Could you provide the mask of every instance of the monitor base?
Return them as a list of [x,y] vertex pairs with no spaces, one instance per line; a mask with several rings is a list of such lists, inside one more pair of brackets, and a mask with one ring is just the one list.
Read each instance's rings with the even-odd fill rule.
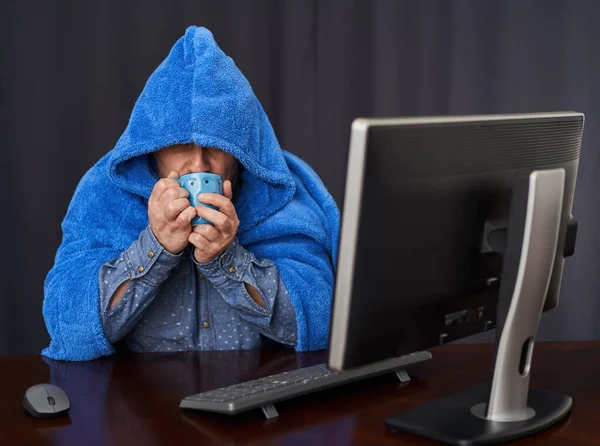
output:
[[521,421],[501,422],[487,420],[473,414],[473,408],[486,401],[489,396],[490,383],[484,383],[413,408],[386,419],[386,425],[392,430],[404,432],[449,444],[463,446],[489,444],[499,444],[529,436],[549,428],[567,415],[571,409],[572,399],[568,396],[548,391],[532,389],[528,392],[527,407],[533,411],[531,418]]

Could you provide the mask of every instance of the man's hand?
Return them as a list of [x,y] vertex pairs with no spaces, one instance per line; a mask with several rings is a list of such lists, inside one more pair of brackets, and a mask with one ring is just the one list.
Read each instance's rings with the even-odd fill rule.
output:
[[195,209],[197,215],[211,222],[214,226],[206,224],[196,225],[189,236],[189,242],[195,246],[194,257],[198,263],[208,263],[226,250],[236,236],[240,223],[234,206],[231,201],[232,195],[232,183],[227,179],[223,184],[223,189],[224,195],[209,193],[199,195],[199,201],[206,204],[210,204],[218,208],[219,211],[203,206],[197,206]]
[[154,187],[148,203],[148,216],[151,229],[159,243],[169,252],[173,254],[179,253],[187,246],[189,237],[192,230],[191,221],[196,216],[196,210],[190,205],[188,192],[174,179],[180,177],[177,171],[171,171],[167,177],[158,181]]

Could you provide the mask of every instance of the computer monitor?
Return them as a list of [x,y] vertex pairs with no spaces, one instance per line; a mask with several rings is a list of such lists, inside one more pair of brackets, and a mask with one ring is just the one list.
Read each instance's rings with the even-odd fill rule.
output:
[[530,364],[541,312],[557,307],[565,256],[573,254],[577,225],[571,214],[585,116],[575,112],[556,113],[371,119],[356,119],[352,127],[329,350],[329,367],[338,371],[393,356],[402,355],[496,328],[496,353],[490,382],[396,415],[385,421],[389,427],[452,444],[473,444],[508,441],[543,430],[567,414],[571,406],[570,397],[529,388]]

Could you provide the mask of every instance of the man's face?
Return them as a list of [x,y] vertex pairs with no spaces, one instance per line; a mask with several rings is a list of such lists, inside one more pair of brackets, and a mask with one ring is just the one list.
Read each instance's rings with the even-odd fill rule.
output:
[[230,180],[233,184],[239,169],[239,164],[236,158],[229,154],[220,150],[212,148],[205,148],[192,143],[171,146],[163,148],[153,154],[161,177],[166,178],[171,171],[177,171],[180,176],[190,173],[201,172],[209,172],[219,174],[225,180]]

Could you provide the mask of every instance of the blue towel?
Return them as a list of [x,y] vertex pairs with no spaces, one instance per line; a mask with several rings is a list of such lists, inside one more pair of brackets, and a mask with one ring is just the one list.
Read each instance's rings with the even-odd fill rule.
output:
[[223,53],[207,28],[190,27],[151,76],[134,107],[128,126],[114,147],[85,174],[77,187],[62,224],[63,238],[55,258],[55,263],[45,279],[43,313],[52,343],[41,353],[53,359],[88,360],[115,352],[102,330],[97,275],[102,264],[119,256],[139,235],[148,224],[147,203],[156,179],[150,166],[148,154],[170,145],[193,142],[202,146],[218,148],[233,155],[241,162],[243,185],[236,200],[236,208],[240,221],[238,239],[243,246],[257,256],[275,261],[295,309],[298,323],[298,351],[321,349],[327,347],[339,232],[339,209],[315,172],[301,159],[281,149],[266,115],[248,82],[231,59]]

